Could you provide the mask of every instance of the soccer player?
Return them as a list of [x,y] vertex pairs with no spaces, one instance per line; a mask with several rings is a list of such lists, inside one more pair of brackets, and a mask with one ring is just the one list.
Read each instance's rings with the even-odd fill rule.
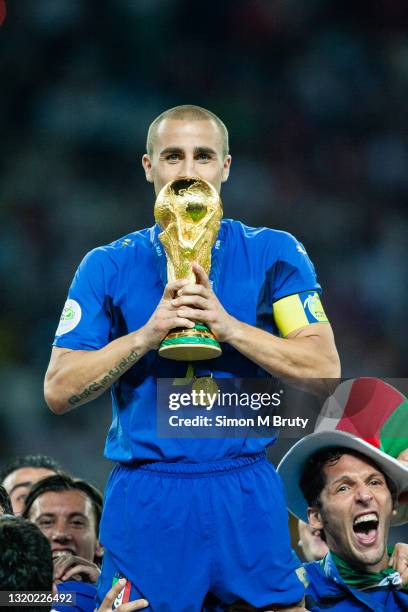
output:
[[[50,545],[47,539],[36,525],[26,519],[7,515],[0,517],[0,591],[11,591],[23,592],[28,591],[37,591],[48,592],[52,598],[58,593],[53,586],[53,565]],[[119,580],[107,594],[99,609],[94,612],[107,612],[112,609],[112,605],[125,586]],[[117,612],[127,612],[146,608],[148,602],[144,600],[138,600],[116,606]],[[56,604],[47,606],[42,603],[40,607],[31,602],[28,606],[18,605],[20,612],[36,612],[49,610],[53,611],[60,608]],[[77,601],[75,605],[66,606],[66,611],[77,612],[81,611],[81,605]]]
[[[74,277],[57,331],[45,383],[45,400],[57,415],[88,402],[111,388],[114,418],[106,442],[106,456],[117,463],[107,486],[100,534],[105,551],[99,590],[101,598],[118,576],[125,576],[133,599],[145,595],[154,610],[200,611],[207,593],[227,605],[240,598],[255,607],[274,605],[289,609],[303,598],[303,587],[295,572],[297,564],[290,548],[285,506],[281,485],[271,464],[266,460],[265,447],[275,440],[245,439],[201,440],[159,439],[156,434],[155,410],[158,378],[184,378],[192,366],[183,362],[168,361],[158,356],[157,350],[166,333],[177,327],[192,328],[196,322],[205,322],[222,344],[223,353],[217,360],[193,363],[195,378],[210,376],[248,378],[275,376],[288,378],[339,377],[339,361],[331,329],[319,300],[320,286],[303,245],[288,233],[265,228],[250,228],[237,221],[223,219],[212,253],[210,277],[195,263],[196,285],[183,281],[167,282],[165,257],[158,236],[158,226],[131,233],[109,245],[95,249],[86,256]],[[153,121],[147,135],[147,151],[142,161],[145,174],[157,194],[168,181],[184,177],[199,177],[211,183],[219,191],[228,178],[231,164],[226,126],[209,110],[189,105],[167,110]]]
[[54,565],[54,581],[60,581],[75,580],[79,579],[91,584],[95,584],[99,577],[99,568],[103,550],[98,540],[100,518],[102,510],[102,495],[97,489],[85,481],[72,478],[64,474],[57,474],[41,480],[31,490],[26,500],[26,505],[23,516],[36,524],[41,530],[50,542]]
[[408,484],[408,472],[401,469],[399,474],[393,465],[395,481],[388,477],[390,465],[379,451],[373,461],[374,452],[366,455],[367,446],[361,445],[359,453],[354,438],[344,439],[345,447],[325,447],[321,440],[317,439],[313,450],[313,434],[302,440],[310,443],[307,451],[310,455],[305,464],[302,445],[295,445],[292,450],[294,455],[302,455],[298,465],[301,471],[300,487],[307,502],[309,522],[314,529],[322,530],[329,549],[323,560],[304,564],[310,583],[307,589],[306,605],[310,611],[317,612],[328,608],[341,612],[372,610],[406,611],[408,607],[408,589],[402,585],[401,575],[390,566],[391,550],[387,549],[388,532],[396,501],[397,491]]

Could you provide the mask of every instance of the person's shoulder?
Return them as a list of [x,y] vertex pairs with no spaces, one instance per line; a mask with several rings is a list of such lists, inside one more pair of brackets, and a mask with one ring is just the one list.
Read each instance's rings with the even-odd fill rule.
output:
[[264,226],[258,227],[249,226],[238,220],[230,219],[223,219],[222,223],[225,227],[227,231],[236,236],[241,236],[242,238],[257,241],[261,241],[278,243],[282,245],[299,244],[299,241],[289,232]]
[[96,247],[87,253],[84,258],[82,263],[89,265],[103,263],[105,264],[119,262],[125,260],[129,260],[129,254],[133,254],[137,251],[142,251],[147,249],[151,250],[151,241],[150,237],[152,228],[147,228],[129,233],[107,244]]
[[263,252],[268,254],[275,259],[290,260],[295,259],[300,255],[306,255],[306,251],[302,243],[293,235],[286,231],[265,227],[251,227],[239,221],[231,219],[226,219],[221,223],[225,224],[225,229],[232,238],[235,243],[245,243],[249,248],[253,247],[259,253]]

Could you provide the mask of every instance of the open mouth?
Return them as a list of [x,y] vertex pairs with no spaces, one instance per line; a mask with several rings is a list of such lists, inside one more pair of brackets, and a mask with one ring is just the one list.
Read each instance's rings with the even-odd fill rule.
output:
[[376,513],[368,513],[363,515],[356,517],[353,523],[353,530],[357,541],[360,545],[367,546],[375,543],[377,538],[378,533],[379,521],[378,517]]

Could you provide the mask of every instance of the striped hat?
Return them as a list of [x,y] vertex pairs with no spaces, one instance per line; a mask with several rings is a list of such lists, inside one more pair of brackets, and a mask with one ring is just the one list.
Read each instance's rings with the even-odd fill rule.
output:
[[[300,479],[306,460],[320,450],[331,447],[346,447],[361,453],[376,463],[395,483],[399,493],[408,491],[408,466],[397,460],[398,455],[408,447],[408,400],[404,395],[388,383],[376,378],[359,378],[346,381],[339,385],[333,395],[327,399],[318,418],[314,432],[300,440],[288,451],[279,464],[278,471],[286,487],[288,510],[297,517],[307,522],[307,504],[299,485]],[[393,520],[393,524],[400,524],[408,521],[408,503],[400,506],[397,515]]]

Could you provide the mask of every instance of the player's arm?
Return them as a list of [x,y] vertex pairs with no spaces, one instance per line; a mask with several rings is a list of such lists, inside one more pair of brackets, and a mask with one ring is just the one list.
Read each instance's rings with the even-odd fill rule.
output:
[[178,327],[193,327],[194,325],[190,320],[180,317],[172,304],[172,300],[177,290],[186,285],[187,281],[181,280],[166,285],[161,301],[145,326],[136,331],[115,340],[98,350],[72,350],[60,347],[53,348],[49,365],[45,378],[44,387],[44,393],[47,404],[54,413],[62,414],[76,407],[91,401],[100,395],[139,360],[149,350],[156,349],[169,330]]
[[211,289],[208,277],[198,264],[194,264],[198,285],[189,285],[179,290],[178,297],[173,300],[173,304],[178,310],[179,316],[206,323],[220,342],[227,342],[252,361],[256,363],[272,375],[288,379],[323,378],[338,378],[340,374],[340,363],[334,340],[333,332],[329,323],[316,323],[299,328],[287,333],[286,337],[277,337],[265,331],[237,320],[227,313]]
[[288,379],[303,378],[338,378],[340,374],[340,363],[331,326],[327,323],[318,323],[312,324],[293,332],[284,338],[279,338],[267,332],[238,321],[232,328],[228,342],[252,361],[256,363],[272,375]]

